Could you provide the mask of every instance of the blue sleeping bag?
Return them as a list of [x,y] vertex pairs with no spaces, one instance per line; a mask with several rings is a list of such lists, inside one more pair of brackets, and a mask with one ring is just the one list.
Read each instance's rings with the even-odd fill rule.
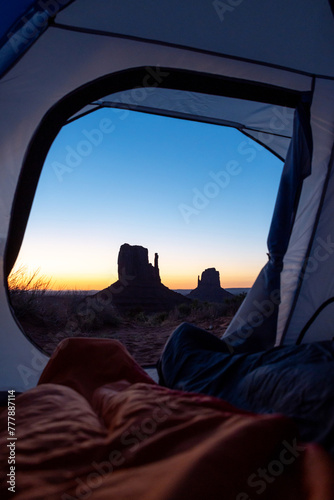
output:
[[268,350],[254,353],[245,353],[231,354],[225,343],[210,333],[184,322],[174,332],[168,341],[158,364],[158,368],[161,384],[173,389],[202,393],[215,396],[225,400],[237,407],[258,413],[280,413],[293,418],[298,427],[301,440],[308,442],[314,441],[320,443],[334,456],[334,346],[332,340],[299,345],[274,347]]

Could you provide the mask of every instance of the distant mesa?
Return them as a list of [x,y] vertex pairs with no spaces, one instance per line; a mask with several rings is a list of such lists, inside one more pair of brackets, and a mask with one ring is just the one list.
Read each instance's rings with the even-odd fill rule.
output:
[[202,273],[201,280],[198,276],[198,287],[186,295],[175,292],[162,284],[159,269],[159,257],[156,252],[153,265],[149,262],[148,249],[138,245],[131,245],[126,243],[120,246],[118,257],[118,280],[108,287],[85,299],[86,306],[82,308],[82,315],[93,307],[88,304],[93,304],[101,320],[108,322],[109,318],[113,318],[116,311],[122,314],[135,313],[152,313],[169,311],[180,304],[189,303],[194,299],[202,301],[221,303],[234,295],[221,288],[219,272],[214,268],[207,269]]
[[106,297],[112,297],[110,307],[115,307],[120,313],[127,313],[133,311],[148,313],[167,311],[182,303],[189,302],[191,300],[178,293],[171,290],[161,283],[158,261],[159,258],[156,252],[153,265],[149,263],[148,254],[148,249],[138,245],[130,245],[126,243],[120,247],[118,258],[118,280],[107,288],[96,294],[97,297],[101,296],[102,300],[106,301]]
[[191,291],[186,297],[203,301],[218,303],[224,302],[225,300],[233,297],[233,294],[232,294],[221,287],[220,282],[220,276],[219,272],[214,268],[209,268],[202,272],[201,279],[198,276],[198,284],[197,288]]

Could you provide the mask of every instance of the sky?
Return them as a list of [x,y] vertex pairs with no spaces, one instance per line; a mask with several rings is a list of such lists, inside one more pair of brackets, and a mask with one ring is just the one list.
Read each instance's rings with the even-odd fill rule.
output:
[[197,287],[197,278],[206,268],[215,267],[220,273],[221,286],[225,288],[251,286],[267,259],[266,243],[283,163],[243,134],[232,128],[146,114],[128,110],[102,109],[79,119],[63,127],[54,142],[45,161],[16,267],[24,265],[31,271],[39,269],[40,274],[52,279],[52,287],[56,289],[100,290],[117,281],[117,257],[120,246],[124,243],[148,247],[150,263],[154,263],[154,253],[159,253],[160,275],[163,283],[171,289],[191,289]]

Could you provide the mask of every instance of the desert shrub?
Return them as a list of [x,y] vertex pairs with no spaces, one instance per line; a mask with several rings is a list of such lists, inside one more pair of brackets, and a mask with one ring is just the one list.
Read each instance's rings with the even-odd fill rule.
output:
[[164,312],[160,312],[150,315],[149,319],[148,317],[149,324],[153,326],[158,326],[165,322],[167,319],[169,315],[170,314],[166,311]]
[[78,308],[85,298],[86,297],[86,293],[82,291],[78,290],[73,290],[69,291],[64,291],[63,293],[66,298],[68,306],[68,312],[71,314],[76,312]]
[[223,304],[203,302],[198,304],[198,305],[192,312],[190,319],[194,322],[202,320],[211,320],[219,317],[224,316],[224,309]]
[[8,279],[8,287],[10,302],[17,318],[20,319],[26,316],[45,317],[46,313],[53,315],[53,311],[47,311],[45,303],[42,299],[47,291],[49,290],[51,283],[51,279],[41,275],[39,269],[29,273],[26,266],[21,266],[18,268],[13,270]]
[[197,311],[195,310],[201,309],[202,305],[202,303],[197,299],[192,299],[191,306],[192,310],[193,310]]
[[122,323],[122,319],[116,312],[113,314],[109,313],[103,317],[104,324],[105,326],[115,328],[119,327]]
[[82,315],[78,315],[77,317],[79,326],[79,330],[82,332],[92,332],[98,330],[99,330],[104,327],[104,322],[102,318],[97,314],[93,313],[94,314]]
[[210,303],[206,301],[202,302],[195,299],[190,304],[186,303],[181,304],[177,307],[176,307],[169,313],[168,318],[171,321],[179,320],[192,322],[196,324],[196,322],[211,320],[227,316],[233,316],[244,299],[245,294],[240,294],[240,296],[233,297],[222,303]]
[[168,312],[167,321],[172,322],[179,319],[179,312],[177,308],[175,307]]
[[190,304],[186,303],[181,303],[181,304],[177,306],[178,311],[181,318],[183,318],[189,316],[192,310],[192,308]]
[[245,298],[247,294],[243,292],[230,298],[226,300],[224,305],[225,309],[226,315],[233,316],[235,315]]
[[67,323],[67,333],[89,333],[96,332],[102,329],[107,328],[113,328],[118,327],[121,323],[121,319],[116,316],[113,317],[109,316],[107,320],[101,314],[97,313],[87,314],[88,315],[82,314],[72,315]]
[[139,306],[135,306],[131,308],[126,312],[125,316],[130,319],[134,319],[141,314],[145,314],[144,313],[143,309]]
[[116,327],[120,325],[122,321],[117,310],[110,304],[105,306],[96,300],[96,295],[91,295],[84,291],[68,291],[64,292],[64,296],[67,309],[67,314],[64,323],[64,329],[70,333],[95,332],[106,327]]
[[146,314],[142,311],[135,315],[134,320],[139,323],[146,323],[148,320],[148,318]]
[[96,307],[96,304],[90,300],[90,297],[85,296],[81,291],[77,296],[73,296],[70,311],[69,318],[66,325],[69,331],[84,332],[95,332],[105,327],[118,327],[121,323],[121,318],[115,309],[108,305],[108,309],[103,308],[102,306]]
[[174,322],[178,320],[184,321],[186,320],[190,321],[193,311],[192,304],[191,302],[189,303],[182,303],[176,306],[171,310],[170,310],[166,319],[169,321]]

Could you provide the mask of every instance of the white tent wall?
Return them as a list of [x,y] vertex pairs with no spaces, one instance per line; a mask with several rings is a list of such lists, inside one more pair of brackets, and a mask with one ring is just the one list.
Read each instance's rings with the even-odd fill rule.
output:
[[[299,338],[304,327],[321,305],[334,296],[334,282],[331,278],[334,271],[334,218],[333,213],[334,185],[332,159],[334,139],[334,120],[333,107],[334,81],[320,79],[316,82],[311,111],[311,119],[313,142],[312,175],[305,180],[293,231],[287,252],[284,259],[284,267],[281,276],[281,287],[282,301],[279,314],[277,342],[287,344],[296,343]],[[328,307],[326,311],[318,317],[317,322],[312,328],[312,335],[308,334],[303,337],[303,341],[308,341],[332,339],[334,335],[332,308]],[[311,236],[314,231],[315,218],[319,219],[311,242],[312,246],[309,250]],[[304,257],[307,256],[307,265],[303,271]],[[326,189],[323,206],[321,206],[324,189]],[[328,187],[325,180],[330,173]],[[295,299],[297,284],[300,289]],[[286,324],[290,315],[291,320]],[[293,301],[295,305],[291,311]]]
[[95,102],[101,107],[117,107],[193,120],[202,121],[233,127],[262,144],[281,159],[285,158],[292,135],[292,130],[294,109],[282,106],[222,96],[204,94],[195,92],[161,88],[150,88],[148,93],[143,92],[138,101],[138,92],[132,90],[113,94]]
[[11,389],[22,392],[37,384],[40,374],[48,361],[48,357],[35,347],[24,335],[16,323],[9,308],[5,290],[3,285],[0,290],[0,302],[1,332],[0,336],[1,354],[1,378],[0,391],[6,391]]
[[[327,0],[292,3],[286,0],[277,4],[261,0],[254,11],[252,3],[242,2],[238,9],[234,9],[228,23],[223,23],[212,2],[200,2],[183,2],[181,10],[179,2],[144,2],[146,7],[133,7],[126,1],[115,11],[115,2],[76,0],[57,15],[56,21],[69,24],[69,29],[63,29],[55,24],[45,31],[2,78],[0,84],[0,247],[1,253],[0,314],[0,357],[2,376],[0,390],[13,389],[20,391],[35,385],[47,358],[32,346],[13,318],[8,302],[3,262],[17,185],[24,161],[35,133],[48,111],[67,95],[78,88],[106,75],[136,67],[156,67],[155,73],[149,72],[139,86],[157,86],[167,75],[158,68],[174,68],[257,82],[302,92],[311,91],[313,77],[297,71],[319,72],[334,76],[334,67],[328,63],[331,53],[329,49],[334,45],[333,21]],[[104,23],[108,21],[110,31],[129,25],[130,35],[147,36],[150,26],[146,22],[153,7],[157,9],[158,17],[154,19],[153,38],[161,33],[168,38],[161,41],[189,45],[203,50],[194,50],[159,44],[80,31],[70,31],[73,24],[81,28],[105,28]],[[328,152],[332,139],[329,135],[325,146],[327,158],[319,151],[313,178],[328,164]],[[329,103],[319,104],[319,120],[325,119],[333,110],[332,100],[328,92]],[[316,96],[320,97],[326,88],[330,92],[331,82],[319,81]],[[204,50],[226,51],[236,59],[207,53]],[[286,32],[283,41],[279,18],[286,21]],[[143,30],[131,33],[140,24],[135,9],[139,9]],[[170,29],[175,20],[172,14],[179,15],[176,32]],[[246,61],[238,57],[268,62],[272,65]],[[311,191],[303,203],[306,208],[312,196]],[[259,18],[263,34],[259,36]],[[287,16],[292,7],[296,14]],[[320,175],[319,190],[324,183]],[[296,269],[302,265],[302,254]],[[283,304],[291,304],[291,296]],[[300,45],[292,43],[297,37]],[[321,107],[327,106],[324,116]],[[267,130],[270,134],[270,115]],[[191,15],[192,23],[187,16],[187,11]],[[319,30],[319,22],[323,24],[323,29]],[[161,30],[161,20],[166,30]],[[302,212],[298,221],[302,223]],[[305,248],[309,245],[306,237]],[[303,14],[298,17],[296,11]]]

